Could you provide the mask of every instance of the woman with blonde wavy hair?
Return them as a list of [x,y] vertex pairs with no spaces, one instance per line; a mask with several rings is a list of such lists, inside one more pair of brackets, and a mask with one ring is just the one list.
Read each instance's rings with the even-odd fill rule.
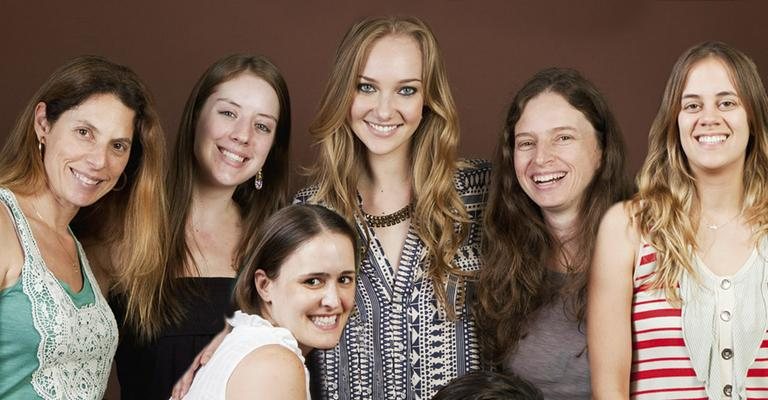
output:
[[588,292],[588,340],[595,399],[762,398],[768,396],[768,348],[762,344],[768,341],[768,189],[768,98],[753,60],[738,50],[720,42],[706,42],[685,51],[673,68],[658,113],[650,131],[648,155],[639,177],[639,193],[632,201],[614,206],[601,223]]
[[316,391],[318,398],[350,398],[427,399],[453,378],[480,367],[475,327],[465,304],[468,277],[480,268],[478,220],[484,206],[489,165],[482,162],[458,162],[456,154],[459,125],[440,50],[431,30],[423,21],[412,17],[368,18],[354,25],[342,40],[318,112],[309,130],[319,148],[319,159],[310,176],[315,185],[299,192],[297,201],[324,204],[354,223],[368,246],[362,263],[356,297],[357,312],[352,316],[336,349],[313,352],[311,366],[319,386]]
[[[0,262],[0,399],[100,398],[104,393],[118,335],[115,320],[98,286],[143,297],[149,270],[164,260],[166,236],[165,209],[162,175],[164,171],[164,137],[147,88],[130,69],[99,57],[85,56],[73,59],[54,72],[32,98],[19,117],[0,155],[0,252],[3,256]],[[129,303],[130,317],[142,323],[146,310]],[[93,270],[76,236],[88,247]]]

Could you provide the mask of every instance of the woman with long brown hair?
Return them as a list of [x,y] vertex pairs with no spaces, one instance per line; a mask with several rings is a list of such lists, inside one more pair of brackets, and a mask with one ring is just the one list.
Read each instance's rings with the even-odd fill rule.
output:
[[603,97],[594,85],[572,69],[552,68],[538,72],[519,91],[512,102],[498,148],[490,195],[485,217],[484,257],[486,261],[478,282],[477,320],[485,362],[495,368],[519,375],[541,389],[546,399],[589,399],[590,393],[584,326],[586,277],[596,239],[598,222],[609,206],[631,195],[632,185],[625,166],[625,150],[619,126]]
[[674,64],[656,117],[650,129],[648,154],[639,176],[639,193],[631,201],[613,206],[601,224],[589,286],[588,332],[594,399],[768,398],[768,283],[768,169],[768,97],[754,62],[742,52],[721,42],[706,42],[686,50]]
[[[147,88],[130,69],[99,57],[86,56],[73,59],[54,72],[32,98],[19,117],[0,155],[0,255],[0,399],[101,398],[105,390],[118,335],[114,317],[105,300],[95,277],[97,273],[117,291],[131,293],[142,292],[141,283],[133,278],[142,275],[163,259],[165,242],[164,195],[162,181],[164,169],[164,137]],[[77,237],[92,249],[99,249],[93,272]]]
[[167,399],[174,383],[187,368],[195,356],[224,325],[225,314],[231,312],[230,294],[244,251],[252,247],[253,234],[263,220],[287,203],[290,124],[290,109],[288,89],[278,69],[263,56],[237,54],[222,58],[209,67],[192,90],[182,116],[173,158],[167,181],[169,202],[170,240],[168,262],[154,267],[146,284],[154,297],[117,297],[113,303],[121,315],[126,303],[129,317],[132,305],[147,314],[143,321],[126,318],[122,331],[123,336],[115,358],[123,399]]

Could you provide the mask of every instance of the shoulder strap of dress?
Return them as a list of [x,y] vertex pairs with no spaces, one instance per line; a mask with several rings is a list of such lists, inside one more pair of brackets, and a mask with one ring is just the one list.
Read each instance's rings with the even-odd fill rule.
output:
[[16,231],[23,249],[26,254],[31,254],[30,251],[36,251],[35,247],[32,243],[33,237],[31,233],[31,229],[26,218],[23,213],[19,204],[13,192],[6,188],[0,188],[0,201],[10,210]]

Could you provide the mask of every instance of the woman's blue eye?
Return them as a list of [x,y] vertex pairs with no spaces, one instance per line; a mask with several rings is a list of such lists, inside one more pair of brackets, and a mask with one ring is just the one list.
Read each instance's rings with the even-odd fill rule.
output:
[[365,93],[371,93],[375,91],[375,89],[373,86],[373,85],[366,83],[362,83],[358,84],[358,91]]
[[417,91],[417,89],[413,87],[407,86],[402,88],[397,92],[400,94],[406,96],[410,96],[416,93]]

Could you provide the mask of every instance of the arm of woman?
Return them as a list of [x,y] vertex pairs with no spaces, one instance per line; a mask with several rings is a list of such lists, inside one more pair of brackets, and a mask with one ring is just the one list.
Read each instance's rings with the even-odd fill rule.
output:
[[304,366],[296,355],[288,349],[280,345],[269,345],[257,349],[248,354],[237,366],[230,377],[227,384],[226,395],[226,400],[242,400],[258,398],[262,399],[289,400],[307,400],[306,385],[306,379]]
[[631,361],[631,313],[633,286],[633,274],[635,255],[639,246],[638,236],[632,223],[625,203],[620,203],[613,206],[605,215],[600,226],[590,275],[588,291],[587,328],[588,350],[593,398],[597,400],[608,399],[628,399]]
[[208,362],[216,351],[232,328],[229,324],[225,323],[224,329],[220,332],[197,354],[192,363],[182,376],[177,381],[172,390],[171,399],[177,400],[183,398],[189,390],[195,377],[195,374],[200,367]]

